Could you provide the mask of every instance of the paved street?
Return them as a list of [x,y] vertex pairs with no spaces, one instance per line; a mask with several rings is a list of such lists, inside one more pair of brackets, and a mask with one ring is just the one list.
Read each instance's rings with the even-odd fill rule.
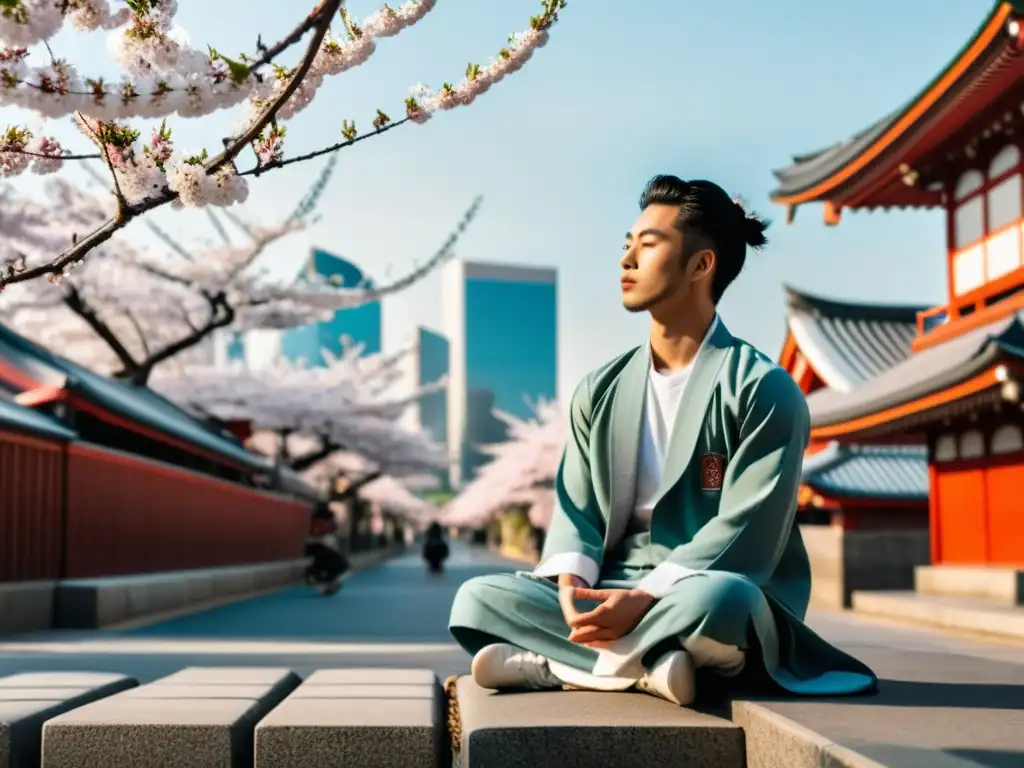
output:
[[[446,627],[450,602],[460,582],[474,575],[522,567],[482,550],[456,544],[447,572],[442,577],[429,577],[418,555],[411,554],[351,577],[338,595],[327,599],[302,586],[183,616],[132,630],[42,634],[0,643],[0,674],[41,670],[119,671],[149,681],[187,666],[285,666],[304,674],[318,668],[359,665],[432,668],[441,677],[467,670],[468,658],[450,639]],[[832,739],[891,765],[937,768],[968,765],[1001,768],[1024,763],[1024,646],[954,637],[936,631],[886,624],[847,614],[816,613],[810,621],[822,634],[871,664],[883,679],[881,696],[828,701],[786,700],[773,702],[770,707]]]
[[144,683],[189,665],[286,666],[302,673],[318,668],[356,665],[432,668],[440,677],[467,669],[468,659],[446,631],[449,607],[458,585],[471,576],[518,567],[483,550],[455,544],[445,574],[431,577],[417,554],[411,554],[350,577],[337,595],[324,599],[305,585],[125,631],[53,632],[19,636],[15,642],[0,642],[0,674],[37,670],[111,670],[133,675]]

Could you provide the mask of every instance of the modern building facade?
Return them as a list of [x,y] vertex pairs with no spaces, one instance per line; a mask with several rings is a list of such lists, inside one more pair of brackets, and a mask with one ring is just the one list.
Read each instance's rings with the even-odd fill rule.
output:
[[[407,369],[408,380],[417,388],[427,387],[446,379],[449,374],[449,342],[442,334],[418,325],[413,332],[411,341],[412,351]],[[412,429],[425,431],[437,444],[447,445],[447,391],[443,389],[425,396],[411,405],[403,415],[403,422]],[[446,470],[438,474],[437,478],[442,487],[447,487],[450,473]]]
[[[363,345],[363,355],[379,354],[382,349],[382,306],[377,300],[358,307],[336,311],[331,320],[288,329],[281,334],[280,353],[286,358],[296,362],[302,361],[311,366],[324,366],[323,351],[339,356],[343,348],[343,339],[348,339],[351,343]],[[353,289],[357,287],[374,288],[373,282],[353,263],[321,249],[313,249],[298,278],[298,282],[308,284],[325,279],[341,288]]]
[[[258,369],[272,364],[280,355],[290,360],[316,366],[324,366],[324,351],[340,356],[345,340],[353,344],[362,344],[364,356],[382,352],[382,309],[379,300],[355,308],[336,311],[330,321],[314,323],[283,330],[261,330],[244,332],[225,331],[218,334],[213,361],[219,366],[228,366],[241,364],[250,369]],[[342,258],[320,249],[313,249],[295,281],[300,284],[309,284],[326,279],[340,288],[373,287],[373,283],[357,266]]]
[[451,462],[450,482],[455,489],[470,479],[487,458],[475,446],[502,441],[506,435],[504,424],[491,413],[495,408],[524,419],[533,417],[531,404],[539,399],[554,399],[557,394],[557,273],[554,269],[457,260],[445,266],[442,276],[443,325],[449,344],[449,372],[447,394],[447,441]]
[[[415,332],[415,381],[418,388],[435,384],[449,375],[449,362],[450,346],[446,337],[425,327],[418,327]],[[413,408],[418,426],[425,431],[436,441],[442,444],[447,443],[447,393],[443,390],[424,396]]]

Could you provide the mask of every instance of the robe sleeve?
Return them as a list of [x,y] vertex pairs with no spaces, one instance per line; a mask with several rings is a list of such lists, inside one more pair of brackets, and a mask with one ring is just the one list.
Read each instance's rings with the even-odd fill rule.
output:
[[534,570],[535,575],[549,578],[568,573],[578,576],[591,586],[598,582],[604,551],[604,521],[598,507],[592,481],[590,440],[592,403],[589,376],[574,391],[570,407],[569,434],[555,479],[555,504],[540,563]]
[[764,375],[753,391],[741,417],[738,446],[724,472],[718,513],[701,528],[690,541],[675,548],[670,555],[639,583],[638,587],[657,598],[663,597],[679,579],[699,571],[726,571],[745,576],[761,586],[771,577],[785,549],[794,524],[804,453],[809,440],[810,419],[805,397],[785,370],[775,368]]

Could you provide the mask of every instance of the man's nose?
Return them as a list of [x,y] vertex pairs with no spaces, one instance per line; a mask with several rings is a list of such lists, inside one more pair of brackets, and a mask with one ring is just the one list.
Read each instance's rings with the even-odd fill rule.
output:
[[620,262],[620,267],[623,269],[631,269],[636,267],[635,248],[633,245],[628,245],[624,250],[623,256]]

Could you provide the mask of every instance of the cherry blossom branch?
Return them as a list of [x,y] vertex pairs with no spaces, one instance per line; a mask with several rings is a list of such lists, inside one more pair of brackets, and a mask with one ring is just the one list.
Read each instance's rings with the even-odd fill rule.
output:
[[410,121],[410,116],[394,122],[390,122],[378,128],[319,150],[314,151],[303,155],[285,159],[274,160],[239,173],[238,176],[259,176],[265,172],[300,162],[304,162],[322,156],[335,153],[371,137],[380,135]]
[[248,65],[250,71],[253,72],[271,63],[280,55],[289,48],[300,41],[308,31],[318,24],[326,7],[326,0],[318,5],[292,32],[273,46],[268,48],[262,44],[261,40],[257,39],[257,48],[262,54]]
[[313,27],[313,35],[307,47],[306,53],[285,87],[263,110],[240,136],[233,138],[223,151],[205,164],[205,169],[208,175],[230,162],[246,147],[258,137],[300,86],[304,78],[311,68],[329,28],[334,15],[342,6],[344,0],[322,0],[318,10],[311,14],[317,17]]
[[[89,251],[106,242],[118,231],[134,218],[178,198],[180,194],[166,187],[163,194],[132,204],[120,205],[117,215],[83,239],[79,241],[51,262],[8,275],[0,275],[0,287],[50,274],[60,274],[70,265],[80,262]],[[298,87],[302,78],[309,69],[330,24],[331,18],[341,5],[342,0],[324,0],[323,7],[330,12],[321,14],[317,21],[316,30],[305,55],[297,70],[296,74],[281,93],[270,103],[253,123],[252,127],[216,157],[204,164],[203,169],[207,175],[229,162],[259,134]],[[118,192],[119,202],[124,197]]]
[[[299,66],[277,82],[278,89],[268,103],[256,101],[261,111],[240,135],[230,141],[221,153],[210,160],[206,155],[172,158],[170,135],[163,127],[154,135],[153,144],[139,152],[133,144],[139,133],[112,123],[95,121],[103,138],[103,149],[111,158],[107,145],[113,144],[118,151],[116,174],[120,174],[122,189],[132,200],[114,217],[48,263],[0,274],[0,287],[48,275],[60,275],[114,235],[131,220],[165,204],[196,206],[207,204],[225,206],[243,201],[248,193],[242,174],[238,173],[233,161],[246,145],[254,145],[261,164],[243,175],[255,175],[300,160],[286,161],[280,156],[280,141],[283,135],[275,120],[283,110],[293,113],[311,98],[324,74],[341,72],[369,56],[373,42],[343,15],[353,42],[351,51],[343,52],[345,47],[325,41],[331,17],[341,7],[341,0],[324,0],[313,37]],[[470,64],[464,82],[456,87],[446,83],[437,94],[420,88],[417,95],[406,100],[406,118],[395,123],[379,109],[372,131],[359,135],[347,120],[343,126],[344,142],[303,156],[306,160],[341,149],[406,122],[424,123],[437,109],[449,109],[468,104],[508,74],[521,68],[535,50],[546,43],[550,26],[558,20],[558,11],[565,6],[564,0],[543,0],[544,13],[531,19],[530,31],[510,38],[510,45],[500,51],[498,60],[484,68]],[[408,17],[401,17],[394,12],[377,20],[379,35],[391,34],[421,17],[433,4],[433,0],[413,0]],[[6,156],[18,153],[0,150],[0,172]],[[313,82],[307,87],[303,82],[308,76]],[[315,63],[318,68],[314,77],[310,72]],[[24,147],[24,139],[13,143]],[[130,190],[123,185],[130,179]]]

